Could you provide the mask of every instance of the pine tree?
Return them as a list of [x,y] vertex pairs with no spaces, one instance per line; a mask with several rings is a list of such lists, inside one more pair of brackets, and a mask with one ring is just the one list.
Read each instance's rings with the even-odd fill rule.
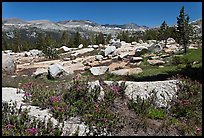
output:
[[22,48],[22,46],[20,42],[20,36],[19,31],[14,31],[14,38],[13,47],[12,48],[14,49],[11,49],[15,52],[20,52]]
[[112,37],[111,33],[110,35],[109,33],[106,39],[106,43],[107,45]]
[[81,36],[79,32],[77,31],[74,37],[74,41],[73,44],[74,42],[74,47],[78,47],[81,43]]
[[192,33],[192,30],[189,24],[189,17],[186,13],[185,15],[184,6],[181,7],[183,8],[181,8],[179,17],[177,17],[177,28],[179,40],[179,44],[183,45],[184,49],[184,52],[186,55],[187,51],[187,46],[189,42],[190,36],[189,38],[191,31]]
[[5,38],[3,36],[2,38],[2,50],[8,50],[8,44]]
[[45,39],[44,35],[40,33],[38,36],[36,44],[36,48],[40,50],[41,50],[45,49],[46,45],[45,44]]
[[159,32],[159,39],[161,40],[165,40],[165,47],[166,47],[168,36],[169,38],[168,31],[168,26],[165,21],[161,24]]
[[61,38],[60,43],[61,41],[61,45],[66,45],[67,47],[69,40],[68,35],[66,31],[64,31]]

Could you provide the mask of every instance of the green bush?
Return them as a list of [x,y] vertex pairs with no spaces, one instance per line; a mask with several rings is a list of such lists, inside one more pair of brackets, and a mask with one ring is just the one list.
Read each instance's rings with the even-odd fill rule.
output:
[[164,119],[166,116],[165,111],[163,109],[151,108],[148,110],[147,116],[152,119]]

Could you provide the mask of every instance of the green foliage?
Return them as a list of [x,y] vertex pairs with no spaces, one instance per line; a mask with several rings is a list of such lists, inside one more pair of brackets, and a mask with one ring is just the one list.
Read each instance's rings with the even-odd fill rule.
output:
[[95,35],[95,44],[105,44],[105,39],[103,33],[99,32],[101,33]]
[[147,116],[152,119],[164,119],[166,116],[165,111],[163,109],[151,108],[148,110]]
[[165,45],[166,45],[168,37],[169,37],[168,26],[165,21],[164,21],[160,27],[159,34],[159,40],[165,40]]
[[146,30],[144,35],[143,38],[144,41],[149,40],[158,40],[159,33],[157,29],[149,29],[151,30]]
[[105,44],[108,44],[109,42],[112,37],[111,33],[110,35],[109,33],[105,40]]
[[184,52],[186,55],[187,51],[187,46],[189,42],[190,38],[190,36],[192,33],[192,28],[189,24],[189,19],[190,19],[188,15],[186,13],[185,15],[184,7],[183,5],[180,11],[179,17],[177,17],[177,26],[179,41],[180,39],[179,44],[180,44],[184,46]]
[[141,97],[137,95],[136,99],[134,102],[133,98],[129,100],[128,105],[128,106],[130,109],[134,109],[134,111],[138,114],[142,114],[146,115],[148,113],[149,109],[156,106],[156,99],[157,101],[156,93],[158,93],[154,90],[153,90],[148,98],[141,98]]
[[130,42],[129,32],[127,31],[122,31],[122,32],[118,34],[117,38],[121,40],[121,41]]
[[79,32],[75,32],[77,33],[75,34],[73,40],[73,45],[74,43],[73,47],[78,47],[81,43],[81,36]]
[[61,45],[65,45],[68,46],[69,42],[69,40],[68,35],[66,31],[65,30],[62,34],[61,39],[60,38]]

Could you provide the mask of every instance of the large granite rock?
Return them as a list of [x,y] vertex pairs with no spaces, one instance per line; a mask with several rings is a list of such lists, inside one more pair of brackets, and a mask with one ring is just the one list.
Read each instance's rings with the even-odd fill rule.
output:
[[143,58],[141,57],[132,57],[130,61],[132,62],[136,62],[143,61]]
[[138,46],[135,51],[135,56],[140,56],[146,53],[147,51],[148,53],[148,48],[144,46]]
[[83,48],[83,44],[81,44],[77,47],[79,48]]
[[115,48],[120,48],[122,46],[121,42],[114,42],[110,45],[113,46],[117,47]]
[[56,63],[53,64],[48,67],[48,77],[51,78],[55,78],[62,74],[64,71],[63,67],[60,65]]
[[160,44],[151,44],[151,46],[147,49],[150,51],[154,53],[158,53],[162,51],[162,48]]
[[167,41],[167,45],[175,44],[177,42],[172,38],[168,38]]
[[151,65],[161,65],[165,63],[165,61],[159,60],[147,60],[147,62]]
[[94,67],[90,68],[91,73],[94,75],[101,75],[105,74],[105,72],[109,69],[108,66],[97,66],[99,67]]
[[36,78],[42,75],[48,74],[47,73],[47,69],[41,68],[37,68],[37,70],[33,73],[32,77],[33,76]]
[[43,56],[43,52],[41,50],[35,49],[31,49],[33,50],[29,50],[30,54],[33,56]]
[[119,75],[128,75],[137,74],[142,72],[142,69],[140,68],[132,68],[128,69],[123,69],[111,71],[112,74]]
[[2,73],[10,74],[10,75],[15,73],[17,68],[16,63],[14,59],[11,55],[6,54],[2,54]]
[[108,46],[104,51],[104,56],[106,56],[113,53],[116,49],[116,47],[114,46]]
[[103,56],[101,55],[96,55],[95,58],[97,61],[101,61],[103,58]]

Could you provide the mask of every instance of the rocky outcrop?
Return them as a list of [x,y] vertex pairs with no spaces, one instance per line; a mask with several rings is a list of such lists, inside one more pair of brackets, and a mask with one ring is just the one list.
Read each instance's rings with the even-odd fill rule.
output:
[[62,66],[56,63],[53,64],[48,67],[48,78],[51,78],[52,79],[57,77],[61,75],[64,71],[64,70]]
[[137,74],[142,72],[142,69],[140,68],[131,68],[127,69],[122,69],[111,71],[112,74],[119,75],[130,75]]
[[97,66],[99,67],[94,67],[90,68],[91,73],[94,75],[103,75],[108,69],[108,67],[106,66]]
[[151,65],[161,65],[165,63],[165,61],[159,60],[147,60],[147,62]]
[[146,53],[147,51],[148,53],[148,48],[144,46],[138,46],[135,51],[135,56],[140,56]]
[[17,68],[16,63],[14,57],[13,57],[10,55],[6,54],[2,54],[2,73],[10,74],[14,74],[15,73]]
[[96,55],[95,58],[97,61],[101,61],[103,58],[103,56],[101,55]]
[[113,53],[116,49],[116,47],[114,46],[108,46],[104,51],[104,56],[106,56]]

